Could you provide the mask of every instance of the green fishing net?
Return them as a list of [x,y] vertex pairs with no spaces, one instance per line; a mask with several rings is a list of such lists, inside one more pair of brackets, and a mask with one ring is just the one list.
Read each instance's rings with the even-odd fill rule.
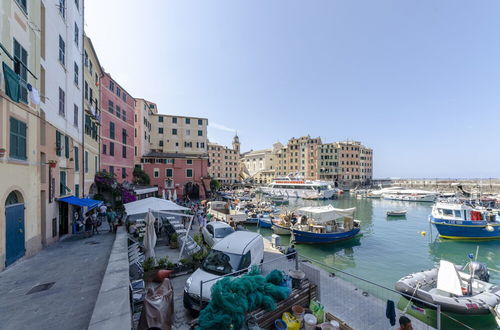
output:
[[261,308],[268,310],[273,310],[276,306],[276,302],[287,298],[291,290],[286,286],[276,285],[283,283],[283,273],[275,269],[265,277],[259,274],[259,270],[255,267],[248,273],[240,277],[226,277],[216,282],[211,290],[211,302],[200,313],[198,321],[199,328],[204,330],[239,329],[243,327],[246,313]]

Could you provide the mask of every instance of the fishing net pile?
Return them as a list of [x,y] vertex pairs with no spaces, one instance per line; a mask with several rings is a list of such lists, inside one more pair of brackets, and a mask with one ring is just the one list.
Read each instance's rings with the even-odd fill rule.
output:
[[259,274],[259,270],[255,267],[248,273],[240,277],[226,277],[216,282],[211,290],[211,300],[207,307],[201,311],[198,319],[199,329],[216,330],[232,328],[235,329],[241,329],[245,321],[245,314],[260,308],[268,310],[273,310],[276,306],[276,302],[287,298],[291,290],[286,286],[280,286],[284,282],[283,273],[275,269],[265,277]]

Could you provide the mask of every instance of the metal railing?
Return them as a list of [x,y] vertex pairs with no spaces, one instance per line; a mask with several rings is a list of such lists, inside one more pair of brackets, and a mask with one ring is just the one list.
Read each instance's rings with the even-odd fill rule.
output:
[[[413,329],[442,329],[442,322],[445,328],[451,327],[459,329],[472,329],[471,327],[463,323],[447,313],[443,313],[440,305],[430,303],[409,294],[402,293],[341,269],[328,265],[323,262],[295,253],[286,254],[266,261],[259,265],[262,275],[266,275],[271,271],[275,269],[287,272],[292,269],[301,270],[306,274],[306,278],[317,286],[319,300],[325,307],[325,311],[331,312],[355,329],[376,329],[389,328],[389,321],[386,317],[387,303],[390,299],[395,304],[396,320],[403,315],[412,319]],[[201,308],[207,303],[203,299],[203,292],[212,288],[209,283],[217,281],[225,277],[241,275],[250,270],[252,266],[205,281],[200,281],[199,295]]]

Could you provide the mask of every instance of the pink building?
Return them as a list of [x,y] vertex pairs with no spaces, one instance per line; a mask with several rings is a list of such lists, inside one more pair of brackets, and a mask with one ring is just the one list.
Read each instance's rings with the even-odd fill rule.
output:
[[149,174],[152,186],[157,186],[160,194],[164,191],[167,198],[169,193],[173,196],[175,190],[178,198],[188,197],[191,199],[205,199],[210,191],[210,178],[208,174],[208,155],[196,155],[155,152],[151,152],[141,158],[141,165],[145,172]]
[[101,106],[101,169],[115,174],[118,182],[128,181],[132,182],[133,177],[134,159],[134,115],[135,99],[128,94],[108,73],[105,72],[100,82],[101,98],[100,102]]

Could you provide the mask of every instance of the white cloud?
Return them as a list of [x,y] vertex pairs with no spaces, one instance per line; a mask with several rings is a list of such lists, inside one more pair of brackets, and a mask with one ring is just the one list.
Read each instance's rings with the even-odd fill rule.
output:
[[230,128],[221,124],[220,124],[213,122],[209,122],[209,128],[212,128],[220,130],[234,133],[235,131],[236,133],[236,129]]

